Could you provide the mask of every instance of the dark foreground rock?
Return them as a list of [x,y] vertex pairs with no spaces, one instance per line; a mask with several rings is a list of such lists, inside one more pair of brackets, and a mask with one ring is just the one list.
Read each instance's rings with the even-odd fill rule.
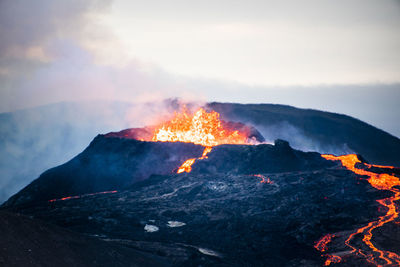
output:
[[119,266],[123,267],[128,266],[136,267],[147,266],[171,266],[169,262],[165,259],[136,250],[128,247],[113,243],[103,241],[96,238],[83,235],[24,216],[16,214],[4,212],[0,212],[0,266],[14,266],[18,267],[27,266],[37,267],[54,266],[66,267],[75,266]]
[[[96,195],[62,201],[38,203],[34,206],[14,206],[10,211],[17,211],[78,232],[99,236],[108,242],[126,246],[167,258],[176,266],[322,266],[325,258],[313,247],[316,241],[327,233],[351,232],[384,214],[375,200],[386,197],[389,193],[376,190],[370,186],[368,182],[348,171],[339,168],[304,171],[264,173],[260,176],[237,174],[194,174],[153,175],[148,179],[134,184],[128,189],[117,193]],[[348,253],[349,248],[343,245],[335,245],[333,252],[343,254],[343,261],[336,266],[369,266],[363,257]],[[383,228],[384,235],[378,234],[374,241],[380,244],[389,233]],[[400,245],[391,241],[390,250],[400,254]],[[362,240],[355,240],[356,244],[360,245]]]
[[[90,261],[97,263],[97,253],[102,254],[104,265],[114,256],[121,260],[121,267],[125,261],[125,249],[131,251],[139,261],[132,260],[133,264],[141,261],[145,267],[148,253],[156,264],[170,263],[175,266],[323,266],[328,253],[342,257],[337,266],[371,266],[362,254],[352,253],[350,247],[345,245],[346,237],[386,214],[387,209],[376,201],[391,196],[392,192],[376,190],[365,178],[345,169],[337,162],[327,161],[317,153],[294,150],[286,141],[278,140],[274,144],[248,145],[223,145],[214,147],[204,160],[196,160],[190,173],[175,174],[177,169],[186,159],[201,157],[204,148],[198,145],[182,143],[147,142],[113,136],[98,135],[87,149],[67,163],[43,173],[40,177],[4,204],[1,208],[9,212],[20,213],[69,230],[46,229],[36,224],[32,226],[27,218],[11,223],[15,229],[4,223],[4,248],[11,252],[2,256],[10,265],[23,263],[31,261],[29,254],[19,255],[18,244],[47,244],[37,250],[34,260],[39,262],[52,253],[51,248],[58,246],[49,239],[59,239],[62,244],[61,250],[74,259],[76,251],[85,252],[83,265],[91,266]],[[400,254],[400,246],[396,240],[399,235],[399,227],[396,220],[375,229],[372,240],[376,248]],[[335,234],[326,251],[319,252],[314,248],[315,242],[327,234]],[[356,235],[351,241],[351,247],[365,249],[361,235]],[[68,258],[58,258],[58,251],[48,258],[57,265],[68,264]],[[400,174],[398,169],[374,167],[376,172]],[[97,237],[85,242],[81,234]],[[29,232],[35,233],[30,240]],[[71,230],[80,234],[69,234]]]

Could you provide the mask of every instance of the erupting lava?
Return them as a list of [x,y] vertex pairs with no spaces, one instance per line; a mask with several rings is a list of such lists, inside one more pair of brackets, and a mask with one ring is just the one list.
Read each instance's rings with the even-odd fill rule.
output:
[[[232,130],[224,127],[220,119],[220,114],[214,111],[208,112],[201,108],[192,114],[184,107],[181,113],[175,112],[174,117],[169,121],[164,123],[155,129],[152,141],[173,142],[186,142],[203,145],[205,148],[202,155],[199,159],[207,158],[207,154],[211,151],[213,146],[224,144],[248,144],[248,140],[247,135],[236,130]],[[192,158],[185,161],[178,169],[177,173],[190,172],[192,168],[191,167],[197,158]]]
[[[400,266],[400,257],[395,253],[388,251],[384,251],[376,247],[371,240],[373,236],[372,231],[398,218],[398,211],[396,211],[395,201],[400,200],[400,190],[394,186],[400,186],[400,179],[393,175],[377,173],[358,168],[357,165],[362,164],[368,168],[381,168],[392,169],[395,167],[368,164],[362,163],[355,154],[351,154],[340,156],[326,155],[321,156],[328,160],[340,161],[343,166],[356,174],[364,176],[368,176],[368,182],[375,188],[379,190],[390,190],[394,195],[385,199],[377,200],[378,203],[384,206],[388,209],[385,215],[379,217],[378,221],[372,221],[365,226],[358,229],[346,239],[345,244],[352,249],[351,253],[355,253],[364,256],[366,260],[378,266],[391,265]],[[326,246],[335,235],[328,234],[324,237],[316,244],[315,248],[322,252],[326,250]],[[362,235],[362,240],[367,247],[369,248],[368,251],[357,248],[350,243],[356,235]],[[324,265],[328,265],[333,262],[337,262],[341,258],[336,255],[326,255],[328,258]]]

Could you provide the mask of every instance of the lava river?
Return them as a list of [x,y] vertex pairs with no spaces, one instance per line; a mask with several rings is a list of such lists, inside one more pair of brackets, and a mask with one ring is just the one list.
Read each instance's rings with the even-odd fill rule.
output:
[[[378,220],[373,221],[362,227],[357,229],[347,237],[344,244],[351,249],[350,253],[362,256],[369,262],[377,266],[400,266],[400,257],[396,253],[379,249],[372,243],[373,233],[374,230],[384,225],[397,219],[399,215],[394,202],[400,200],[400,190],[395,187],[400,185],[400,180],[398,177],[384,173],[376,173],[370,170],[366,170],[358,167],[364,166],[368,169],[375,168],[392,169],[395,167],[389,166],[385,166],[362,163],[355,154],[351,154],[340,156],[328,155],[322,155],[325,159],[335,161],[341,161],[342,166],[358,175],[367,176],[367,181],[375,188],[379,190],[387,190],[392,192],[393,196],[384,199],[376,200],[379,204],[387,208],[386,215],[380,216]],[[321,252],[327,251],[327,245],[335,238],[335,234],[328,234],[320,239],[314,247]],[[327,258],[324,265],[329,265],[332,263],[337,263],[342,260],[339,255],[329,254],[324,254]],[[362,236],[362,242],[366,245],[364,249],[356,246],[353,241],[356,236]]]

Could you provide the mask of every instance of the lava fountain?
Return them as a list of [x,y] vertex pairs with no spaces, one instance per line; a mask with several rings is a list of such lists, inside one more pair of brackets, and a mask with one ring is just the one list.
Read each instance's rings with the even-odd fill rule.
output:
[[[400,200],[400,190],[395,186],[400,186],[400,180],[398,177],[384,173],[377,173],[360,168],[359,167],[364,166],[367,168],[377,168],[392,169],[395,167],[389,166],[385,166],[362,163],[359,159],[357,155],[353,154],[340,156],[328,155],[320,155],[328,160],[339,161],[341,162],[342,166],[358,175],[367,176],[367,181],[375,188],[379,190],[387,190],[392,192],[393,196],[384,199],[376,200],[379,204],[387,208],[387,212],[377,220],[373,221],[351,233],[345,241],[345,245],[351,249],[351,253],[355,253],[366,258],[367,261],[377,266],[400,266],[400,256],[393,252],[381,250],[372,243],[373,231],[374,230],[386,224],[395,220],[399,215],[394,202]],[[329,234],[317,241],[315,248],[322,252],[326,251],[327,245],[335,235]],[[357,248],[352,242],[353,238],[358,235],[362,235],[362,241],[368,249]],[[340,257],[336,255],[326,255],[328,258],[324,265],[329,265],[333,262],[340,262]],[[332,261],[333,258],[337,261]]]
[[202,108],[193,113],[190,113],[185,106],[180,113],[175,112],[172,119],[163,123],[155,128],[152,141],[171,142],[184,142],[198,144],[205,147],[201,157],[187,159],[178,169],[177,173],[190,172],[192,168],[191,167],[197,159],[202,159],[207,158],[207,154],[211,151],[213,146],[224,144],[251,144],[247,134],[238,130],[233,130],[223,125],[219,113],[214,111],[208,112]]

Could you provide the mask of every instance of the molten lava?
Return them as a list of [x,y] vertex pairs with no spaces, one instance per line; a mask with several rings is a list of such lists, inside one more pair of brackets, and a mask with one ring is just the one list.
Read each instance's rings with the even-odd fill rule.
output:
[[[152,141],[173,142],[185,142],[199,144],[205,147],[205,148],[201,157],[197,159],[203,159],[207,158],[207,154],[211,151],[213,146],[224,144],[248,144],[248,140],[247,135],[236,130],[229,129],[223,126],[219,113],[214,111],[208,112],[201,108],[192,114],[184,107],[181,113],[175,112],[174,117],[169,121],[155,128]],[[185,161],[178,169],[177,173],[190,172],[194,163],[196,158],[192,158]]]
[[186,160],[179,168],[177,172],[177,173],[188,172],[188,173],[191,172],[191,167],[195,161],[196,159],[197,158],[193,158]]
[[253,176],[260,178],[261,178],[261,179],[260,183],[273,184],[274,184],[274,182],[270,180],[271,179],[263,175],[259,174],[254,174]]
[[330,241],[331,243],[332,238],[336,236],[333,234],[328,234],[324,236],[318,241],[317,241],[314,247],[321,252],[325,252],[327,249],[327,245]]
[[220,118],[220,113],[213,111],[207,112],[202,108],[198,109],[194,114],[190,114],[188,110],[185,107],[180,114],[176,112],[173,118],[169,121],[156,128],[154,132],[153,141],[185,142],[197,144],[207,147],[211,147],[223,144],[243,144],[247,143],[247,136],[244,134],[236,130],[231,130],[223,127]]
[[[364,256],[369,262],[378,266],[387,265],[393,265],[400,266],[400,257],[396,253],[388,251],[384,251],[376,247],[372,242],[373,235],[372,231],[390,222],[393,222],[399,215],[395,205],[396,201],[400,200],[400,190],[394,187],[400,185],[400,179],[393,175],[376,173],[374,172],[365,170],[357,167],[363,165],[369,168],[381,168],[392,169],[395,167],[368,164],[362,163],[355,154],[351,154],[340,156],[326,155],[321,156],[328,160],[340,161],[343,166],[356,174],[368,177],[368,182],[375,188],[379,190],[387,190],[393,192],[394,195],[385,199],[377,200],[378,203],[387,208],[387,212],[376,221],[372,221],[365,226],[358,229],[346,239],[345,244],[352,249],[351,253],[355,253]],[[350,243],[356,235],[362,235],[362,242],[368,247],[367,251],[356,247]],[[334,235],[329,235],[329,238],[321,238],[322,244],[319,246],[317,242],[316,248],[322,252],[326,250],[326,244],[329,243]],[[337,256],[333,255],[327,255],[328,258],[324,265],[328,265],[333,262],[337,262]]]
[[47,202],[50,202],[61,201],[73,199],[76,199],[88,196],[92,196],[102,194],[110,194],[117,193],[117,191],[115,190],[113,191],[105,191],[101,192],[91,193],[80,195],[64,197],[59,199],[52,199]]

